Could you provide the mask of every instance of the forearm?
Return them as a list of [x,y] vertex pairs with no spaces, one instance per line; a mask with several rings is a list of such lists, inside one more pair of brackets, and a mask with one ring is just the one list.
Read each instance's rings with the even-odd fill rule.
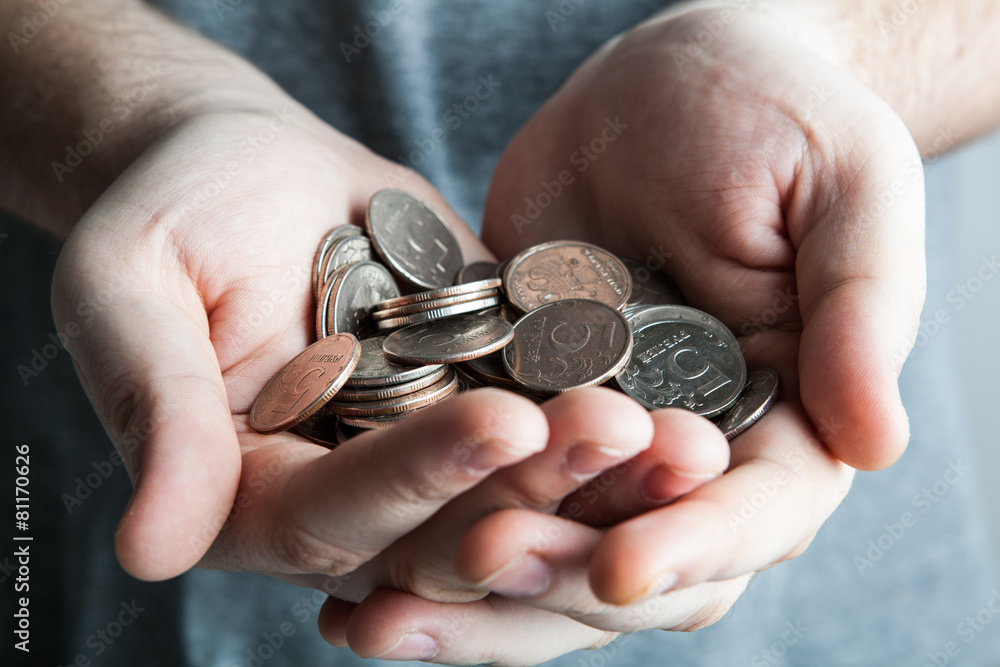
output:
[[769,19],[837,65],[846,68],[877,93],[902,117],[924,156],[933,156],[1000,126],[1000,38],[1000,4],[993,0],[956,0],[942,3],[927,0],[752,0],[706,0],[682,4],[665,12],[664,17],[702,7],[717,12],[729,10],[733,21],[744,11],[767,14]]
[[138,154],[158,136],[185,118],[202,111],[251,105],[278,90],[273,84],[237,56],[174,23],[135,0],[101,0],[25,1],[7,0],[0,4],[0,33],[6,43],[0,46],[0,207],[63,236],[86,209]]

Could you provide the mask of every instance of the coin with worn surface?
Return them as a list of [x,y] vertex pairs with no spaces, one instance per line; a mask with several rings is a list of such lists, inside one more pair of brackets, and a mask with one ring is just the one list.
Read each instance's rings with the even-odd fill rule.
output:
[[390,268],[412,284],[428,289],[442,288],[453,284],[454,278],[463,265],[462,253],[457,240],[443,218],[420,199],[408,193],[394,189],[386,189],[375,193],[370,200],[365,221],[377,253]]
[[603,303],[620,310],[628,301],[631,288],[627,268],[617,257],[599,247],[579,241],[554,241],[529,248],[512,259],[504,274],[503,283],[510,302],[523,312],[529,312],[545,304],[566,299],[592,299]]
[[357,234],[338,240],[330,249],[327,256],[321,290],[338,270],[358,262],[371,261],[373,257],[371,242],[368,237],[361,234]]
[[503,285],[501,280],[496,278],[490,278],[485,280],[428,291],[411,294],[388,300],[376,304],[376,308],[381,311],[423,303],[461,295],[467,295],[499,288]]
[[348,266],[341,270],[330,286],[332,296],[328,301],[326,313],[328,331],[332,333],[352,333],[361,339],[371,336],[375,331],[375,325],[370,314],[377,302],[399,294],[399,289],[392,275],[379,263],[368,261],[363,261]]
[[313,414],[335,394],[351,375],[359,361],[361,348],[357,338],[350,334],[337,334],[320,340],[308,347],[282,368],[268,383],[259,394],[250,412],[250,425],[260,433],[276,433],[287,429],[303,421]]
[[479,300],[486,298],[499,296],[499,290],[495,288],[472,293],[453,296],[387,309],[373,311],[372,318],[377,321],[427,311]]
[[584,299],[566,299],[547,304],[529,312],[514,326],[514,340],[503,350],[503,361],[510,376],[524,387],[537,392],[555,393],[575,388],[600,384],[616,374],[628,360],[632,345],[632,337],[627,321],[617,309],[601,302]]
[[643,305],[683,305],[684,301],[679,289],[674,282],[660,272],[651,270],[645,265],[627,258],[620,258],[629,271],[631,282],[631,295],[628,302],[628,306]]
[[291,432],[302,436],[316,444],[331,448],[337,446],[339,442],[336,434],[337,416],[321,407],[318,411],[292,428]]
[[423,365],[409,365],[397,364],[386,358],[383,349],[384,336],[379,336],[360,341],[361,352],[359,361],[353,373],[344,385],[348,387],[366,387],[392,385],[408,382],[427,376],[442,368],[441,364]]
[[459,315],[478,312],[484,309],[498,305],[502,302],[502,297],[498,296],[488,297],[441,308],[423,311],[409,315],[376,321],[376,325],[379,330],[390,330],[415,324],[451,318]]
[[469,283],[496,277],[496,271],[498,266],[495,262],[480,261],[464,266],[458,273],[456,277],[456,284]]
[[764,415],[777,400],[780,390],[780,379],[777,373],[770,369],[757,369],[749,372],[746,385],[736,402],[727,410],[713,419],[716,424],[724,433],[728,440],[732,440],[746,430]]
[[424,377],[408,382],[385,386],[365,387],[345,387],[338,391],[335,398],[339,401],[350,402],[371,401],[380,400],[407,395],[428,387],[444,377],[448,370],[448,366],[440,365],[438,370]]
[[671,407],[685,408],[707,417],[717,415],[735,402],[746,382],[747,370],[739,345],[732,333],[717,319],[699,310],[683,306],[652,306],[636,311],[629,319],[635,342],[629,362],[615,378],[622,390],[648,409]]
[[385,338],[383,348],[388,359],[402,363],[456,363],[492,353],[504,347],[513,338],[513,327],[506,320],[488,316],[471,314],[412,325],[394,332]]
[[407,395],[374,401],[354,402],[348,402],[332,400],[326,404],[326,409],[339,415],[345,416],[366,417],[388,415],[410,412],[436,403],[449,396],[457,390],[457,377],[454,371],[449,370],[445,376],[430,386]]
[[336,227],[328,232],[318,247],[314,257],[311,281],[314,300],[318,300],[325,275],[326,257],[331,247],[341,238],[362,233],[360,228],[351,224],[346,224]]

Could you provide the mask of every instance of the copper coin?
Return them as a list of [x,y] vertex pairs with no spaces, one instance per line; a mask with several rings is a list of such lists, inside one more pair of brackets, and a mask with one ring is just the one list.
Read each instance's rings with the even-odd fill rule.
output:
[[555,241],[532,247],[513,258],[504,275],[503,282],[510,302],[523,312],[529,312],[548,303],[566,299],[592,299],[603,303],[620,310],[628,301],[631,289],[628,270],[620,260],[609,252],[591,244],[575,241]]
[[566,299],[553,302],[533,310],[520,319],[514,329],[514,339],[503,351],[504,364],[510,376],[520,384],[535,392],[556,393],[576,388],[601,384],[617,373],[628,360],[632,345],[632,336],[627,321],[617,309],[601,302],[584,299]]
[[366,213],[365,223],[377,253],[386,264],[403,278],[413,284],[426,289],[442,288],[453,284],[454,278],[463,265],[462,253],[457,240],[443,218],[420,199],[408,193],[394,189],[386,189],[375,193],[370,200]]
[[367,417],[398,414],[410,412],[439,402],[453,393],[457,390],[457,377],[455,373],[449,370],[445,377],[426,388],[407,395],[374,401],[354,402],[345,402],[332,400],[327,403],[326,409],[343,416]]
[[736,402],[727,410],[713,419],[716,424],[724,433],[728,440],[732,440],[746,430],[764,415],[776,401],[780,392],[780,379],[777,373],[769,368],[749,371],[746,385]]
[[401,363],[425,364],[436,363],[452,363],[464,361],[489,354],[503,348],[512,338],[514,329],[507,321],[494,317],[471,314],[407,326],[385,337],[383,348],[388,359]]
[[283,431],[303,421],[313,414],[329,400],[349,378],[360,360],[360,344],[352,334],[336,334],[313,343],[284,366],[268,383],[259,394],[250,412],[250,425],[259,432],[267,434]]
[[495,262],[480,261],[464,266],[458,273],[456,277],[456,284],[461,284],[475,282],[486,279],[497,277],[496,272],[498,266]]
[[361,233],[337,240],[328,252],[320,292],[338,270],[355,263],[365,261],[371,261],[373,257],[371,241]]
[[424,311],[410,315],[376,321],[377,328],[382,331],[395,329],[416,324],[451,318],[462,314],[475,313],[487,308],[498,305],[502,302],[502,298],[497,295],[441,308]]
[[442,368],[442,364],[426,365],[409,365],[397,364],[386,358],[383,349],[384,335],[363,340],[360,345],[361,349],[360,359],[353,373],[346,383],[345,387],[367,387],[393,385],[412,381],[429,375]]
[[629,321],[635,341],[630,360],[615,379],[622,390],[648,409],[671,407],[685,408],[707,417],[717,415],[734,403],[745,385],[747,374],[745,362],[738,343],[732,333],[717,319],[699,310],[684,306],[655,306],[642,308],[630,316]]
[[629,306],[641,305],[645,306],[660,305],[683,305],[684,301],[679,289],[675,283],[659,271],[652,271],[648,267],[633,260],[625,258],[620,258],[629,271],[631,282],[631,295],[629,301]]
[[345,424],[342,420],[338,420],[335,431],[338,444],[344,444],[352,438],[362,433],[367,429],[362,429]]
[[351,402],[370,401],[392,398],[407,395],[428,387],[444,377],[448,370],[448,366],[441,365],[439,369],[424,377],[408,382],[385,386],[363,388],[344,387],[337,393],[335,398],[339,401]]
[[495,288],[472,293],[453,296],[382,310],[376,310],[371,314],[374,320],[388,319],[437,309],[487,298],[499,296],[499,290]]
[[346,224],[336,227],[326,234],[324,238],[320,243],[314,256],[312,275],[311,280],[314,300],[318,300],[320,295],[321,289],[325,276],[325,269],[327,253],[336,241],[347,236],[361,234],[362,230],[357,226],[349,224]]
[[344,416],[340,417],[340,423],[355,429],[370,430],[384,429],[389,427],[408,416],[410,413],[401,413],[403,414],[388,415],[369,417],[354,417]]
[[337,415],[322,408],[315,413],[295,426],[290,431],[304,437],[314,443],[331,449],[339,444],[336,432],[338,422]]
[[328,331],[334,333],[352,333],[361,339],[369,337],[375,333],[375,325],[371,315],[374,305],[379,301],[399,295],[399,288],[389,271],[376,262],[364,261],[347,266],[340,271],[330,287],[332,298],[328,299],[326,314]]
[[466,295],[499,288],[502,286],[502,280],[495,278],[490,278],[480,281],[412,294],[386,300],[375,305],[377,310],[386,310],[461,295]]

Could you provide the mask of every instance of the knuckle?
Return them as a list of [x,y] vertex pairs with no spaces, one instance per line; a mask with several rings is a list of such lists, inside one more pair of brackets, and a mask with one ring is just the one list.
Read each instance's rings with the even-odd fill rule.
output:
[[283,563],[297,573],[317,573],[332,576],[341,576],[353,572],[369,560],[368,555],[332,544],[325,540],[298,526],[290,526],[282,531],[275,541],[275,550]]

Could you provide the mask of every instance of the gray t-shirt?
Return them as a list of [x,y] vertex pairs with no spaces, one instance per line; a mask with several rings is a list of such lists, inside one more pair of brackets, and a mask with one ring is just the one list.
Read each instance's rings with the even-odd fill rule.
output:
[[[920,346],[902,373],[903,396],[910,413],[913,438],[905,458],[886,472],[859,474],[851,493],[800,559],[763,572],[726,618],[712,627],[692,634],[650,632],[627,636],[600,650],[570,655],[550,663],[563,666],[644,665],[988,665],[1000,652],[1000,621],[988,610],[1000,603],[974,507],[967,433],[956,397],[952,332],[944,330]],[[112,550],[113,530],[130,491],[128,481],[79,386],[66,352],[47,348],[54,328],[45,307],[56,245],[8,219],[0,220],[0,280],[19,289],[0,290],[3,329],[0,419],[12,442],[31,444],[38,536],[32,548],[34,636],[30,664],[140,665],[250,666],[375,664],[324,644],[314,626],[323,595],[256,575],[194,571],[167,583],[147,584],[130,579],[116,564]],[[363,1],[162,0],[158,5],[201,32],[244,55],[327,122],[384,155],[413,167],[426,176],[473,226],[477,226],[491,173],[507,141],[583,59],[608,39],[669,4],[650,0]],[[930,169],[928,184],[929,312],[945,305],[950,239],[943,228],[952,206],[952,170],[945,162]],[[32,361],[38,351],[45,369],[25,382],[15,369]],[[472,95],[465,118],[449,112]],[[7,560],[0,575],[9,586],[14,575]],[[84,498],[80,504],[65,504],[66,493]],[[426,144],[437,128],[446,140]],[[486,80],[488,94],[473,95]]]

